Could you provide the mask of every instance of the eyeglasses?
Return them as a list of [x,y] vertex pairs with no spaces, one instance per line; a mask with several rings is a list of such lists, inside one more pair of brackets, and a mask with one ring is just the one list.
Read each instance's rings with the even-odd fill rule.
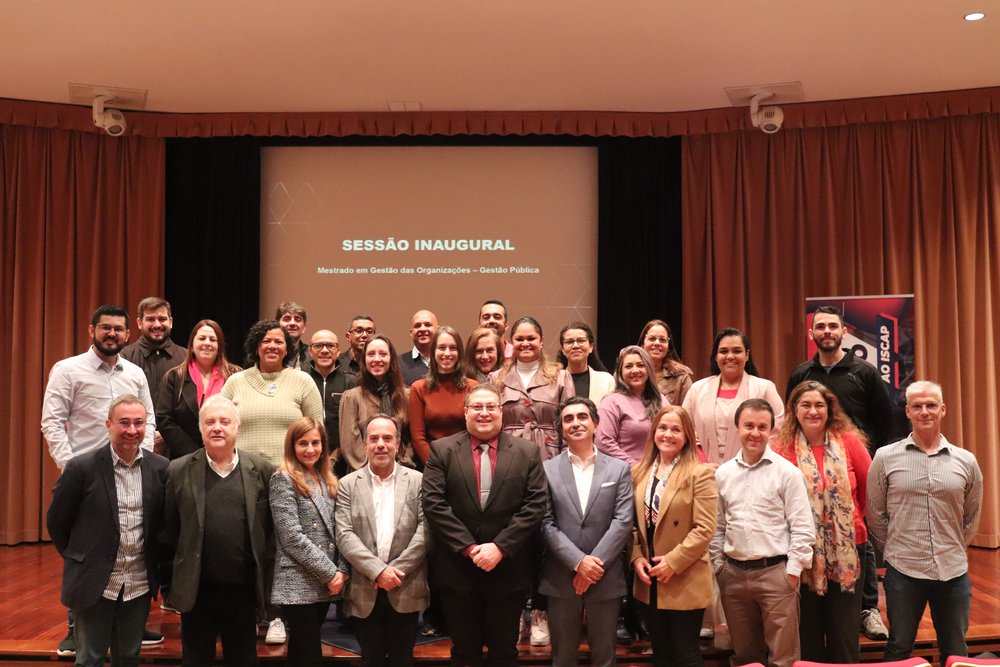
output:
[[138,429],[143,427],[146,423],[144,419],[139,419],[131,420],[123,418],[123,419],[115,420],[119,427],[126,429],[132,426]]
[[486,404],[481,404],[477,403],[466,406],[469,411],[476,413],[483,412],[494,413],[500,410],[500,406],[494,403]]
[[941,404],[934,402],[928,402],[924,403],[913,403],[908,406],[911,411],[918,412],[922,411],[925,409],[929,412],[936,412],[941,408]]
[[339,343],[333,342],[318,342],[310,344],[310,348],[317,351],[325,349],[334,349],[339,348]]
[[571,347],[577,346],[582,347],[589,343],[589,338],[575,338],[573,339],[564,339],[561,345]]
[[119,325],[115,326],[106,324],[100,324],[95,326],[95,329],[99,330],[106,333],[112,332],[118,335],[124,334],[128,331],[127,327]]
[[351,330],[350,334],[351,333],[357,336],[366,335],[371,336],[375,334],[376,332],[375,328],[363,328],[359,327]]

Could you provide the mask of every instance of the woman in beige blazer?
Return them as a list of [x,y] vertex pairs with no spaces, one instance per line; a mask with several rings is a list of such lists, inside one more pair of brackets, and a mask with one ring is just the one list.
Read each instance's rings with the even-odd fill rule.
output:
[[718,494],[713,469],[700,463],[695,448],[694,429],[688,413],[681,407],[667,405],[654,418],[644,457],[633,469],[636,515],[631,561],[635,571],[634,598],[645,604],[647,624],[652,642],[654,664],[690,667],[702,666],[699,637],[704,610],[713,601],[713,583],[708,554],[708,544],[715,530]]
[[734,420],[736,407],[749,398],[763,398],[772,406],[775,416],[774,433],[780,429],[784,413],[784,404],[772,381],[757,376],[757,370],[750,356],[749,338],[736,328],[727,328],[720,331],[714,339],[710,363],[712,375],[695,382],[687,393],[682,404],[691,417],[697,438],[701,459],[716,466],[734,457],[741,447]]

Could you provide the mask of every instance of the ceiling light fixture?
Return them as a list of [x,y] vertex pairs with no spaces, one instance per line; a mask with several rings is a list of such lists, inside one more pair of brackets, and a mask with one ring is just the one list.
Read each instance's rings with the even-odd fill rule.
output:
[[985,13],[981,12],[973,12],[965,15],[965,20],[971,22],[978,21],[985,18]]

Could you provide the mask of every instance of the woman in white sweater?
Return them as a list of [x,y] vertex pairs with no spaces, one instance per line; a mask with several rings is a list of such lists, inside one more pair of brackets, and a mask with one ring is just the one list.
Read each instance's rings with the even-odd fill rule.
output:
[[322,399],[314,382],[307,373],[285,366],[292,345],[287,333],[273,320],[262,320],[253,325],[248,333],[245,344],[246,356],[254,363],[251,367],[229,377],[220,393],[235,402],[240,414],[240,427],[237,437],[237,448],[259,454],[278,467],[283,463],[283,446],[286,432],[291,424],[303,416],[323,421]]

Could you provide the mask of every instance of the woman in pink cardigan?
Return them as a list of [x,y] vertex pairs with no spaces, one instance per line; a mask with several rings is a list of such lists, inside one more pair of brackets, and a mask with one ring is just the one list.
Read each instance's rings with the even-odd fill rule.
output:
[[734,457],[740,448],[738,433],[734,423],[735,409],[745,400],[752,398],[766,399],[775,411],[775,431],[780,429],[784,413],[783,401],[772,381],[757,376],[756,368],[750,357],[750,347],[748,337],[736,328],[725,328],[716,335],[710,360],[711,376],[699,380],[692,385],[683,402],[683,407],[691,415],[699,442],[702,459],[716,466],[721,463]]

